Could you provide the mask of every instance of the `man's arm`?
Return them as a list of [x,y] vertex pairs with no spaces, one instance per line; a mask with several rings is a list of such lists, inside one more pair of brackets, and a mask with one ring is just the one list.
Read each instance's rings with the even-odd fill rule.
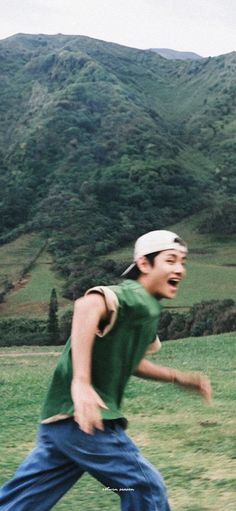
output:
[[74,416],[75,420],[83,431],[90,434],[93,433],[94,428],[103,429],[99,408],[107,408],[105,404],[96,392],[92,386],[91,377],[91,368],[92,350],[96,334],[100,321],[106,318],[107,313],[105,301],[102,295],[95,293],[76,300],[74,307],[74,311],[72,323],[71,342],[73,375],[71,387],[71,393],[74,406]]
[[211,385],[208,379],[204,376],[198,373],[186,373],[170,368],[157,365],[144,358],[140,363],[134,374],[134,375],[145,379],[149,379],[157,381],[161,381],[172,382],[186,387],[190,389],[198,392],[207,402],[211,402],[212,392]]

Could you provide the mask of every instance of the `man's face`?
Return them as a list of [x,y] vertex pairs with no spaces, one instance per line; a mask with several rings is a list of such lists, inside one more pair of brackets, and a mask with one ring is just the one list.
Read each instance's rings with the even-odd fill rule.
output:
[[146,277],[147,288],[149,292],[159,298],[164,298],[171,299],[175,297],[178,289],[179,284],[185,275],[186,271],[185,267],[186,259],[186,253],[180,250],[168,250],[160,252],[155,258],[153,262],[153,266],[149,265]]

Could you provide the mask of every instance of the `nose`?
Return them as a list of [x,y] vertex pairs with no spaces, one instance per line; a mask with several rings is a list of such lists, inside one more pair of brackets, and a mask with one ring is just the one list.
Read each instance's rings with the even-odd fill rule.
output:
[[176,263],[175,268],[175,273],[181,276],[184,276],[186,272],[186,270],[183,264],[179,262],[180,263]]

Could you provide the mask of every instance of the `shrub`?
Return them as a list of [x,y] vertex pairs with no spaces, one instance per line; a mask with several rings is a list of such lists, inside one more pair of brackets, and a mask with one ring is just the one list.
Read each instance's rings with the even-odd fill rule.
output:
[[[191,336],[195,337],[228,332],[236,330],[236,307],[233,300],[229,299],[228,300],[203,302],[195,305],[186,313],[181,314],[167,310],[163,310],[161,316],[158,330],[158,334],[162,341],[177,339]],[[59,323],[59,333],[53,341],[48,328],[48,319],[27,318],[23,317],[13,318],[8,318],[0,320],[0,347],[6,346],[43,345],[64,344],[68,338],[71,330],[72,310],[68,309],[60,316]]]
[[230,298],[225,300],[214,300],[206,302],[204,301],[198,304],[195,304],[187,313],[183,314],[167,311],[164,310],[161,315],[159,328],[158,331],[162,340],[176,339],[191,336],[195,337],[228,332],[236,330],[236,309],[234,301]]
[[37,345],[45,345],[49,344],[49,338],[47,326],[47,321],[41,319],[18,317],[20,318],[7,318],[0,321],[0,347],[7,346]]

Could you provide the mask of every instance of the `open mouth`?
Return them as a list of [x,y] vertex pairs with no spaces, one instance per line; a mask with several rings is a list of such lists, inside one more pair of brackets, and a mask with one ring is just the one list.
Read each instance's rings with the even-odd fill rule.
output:
[[177,288],[179,284],[180,281],[177,279],[169,279],[168,281],[168,285],[169,283],[172,287]]

